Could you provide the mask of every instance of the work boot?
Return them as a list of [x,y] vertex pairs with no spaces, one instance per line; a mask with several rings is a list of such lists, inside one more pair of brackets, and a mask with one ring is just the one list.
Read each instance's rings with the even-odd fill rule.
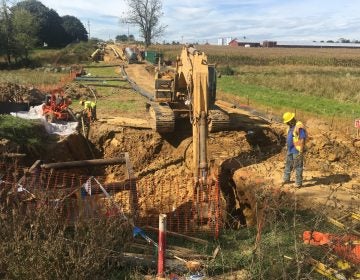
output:
[[285,180],[287,181],[282,181],[281,186],[281,187],[287,185],[285,184],[290,184],[290,180]]

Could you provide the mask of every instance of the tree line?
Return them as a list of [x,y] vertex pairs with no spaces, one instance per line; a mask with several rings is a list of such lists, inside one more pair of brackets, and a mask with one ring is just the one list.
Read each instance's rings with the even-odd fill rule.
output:
[[88,36],[87,31],[79,19],[71,15],[67,15],[60,17],[56,11],[47,7],[37,0],[24,0],[10,7],[7,0],[2,0],[0,10],[0,55],[4,55],[9,65],[13,61],[17,62],[20,60],[28,59],[30,50],[37,47],[47,46],[53,48],[63,47],[70,43],[77,41],[88,41]]

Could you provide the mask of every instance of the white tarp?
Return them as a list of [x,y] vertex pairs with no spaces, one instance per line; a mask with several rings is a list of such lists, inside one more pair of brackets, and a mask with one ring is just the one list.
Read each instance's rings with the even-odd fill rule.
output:
[[43,105],[41,105],[37,106],[31,107],[29,111],[23,111],[11,113],[12,116],[18,117],[23,119],[36,120],[40,120],[49,134],[55,134],[63,136],[66,136],[75,133],[78,125],[78,122],[67,122],[63,121],[56,123],[51,123],[47,122],[44,116],[42,115],[43,111],[42,109]]

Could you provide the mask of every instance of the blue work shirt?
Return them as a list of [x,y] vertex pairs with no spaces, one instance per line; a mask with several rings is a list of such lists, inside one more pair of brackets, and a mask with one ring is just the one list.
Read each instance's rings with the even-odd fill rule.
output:
[[[298,154],[299,152],[295,147],[293,141],[293,131],[295,127],[295,126],[289,129],[287,137],[287,148],[288,154]],[[299,131],[299,139],[304,139],[306,138],[306,134],[304,129],[300,128]]]

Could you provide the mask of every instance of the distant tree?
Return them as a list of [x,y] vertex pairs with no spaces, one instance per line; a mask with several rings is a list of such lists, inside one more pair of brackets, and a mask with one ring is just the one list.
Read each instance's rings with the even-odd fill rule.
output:
[[121,42],[131,41],[135,41],[135,39],[134,35],[130,35],[128,36],[124,34],[122,35],[117,35],[115,38],[116,41]]
[[334,43],[334,41],[332,40],[328,40],[325,42],[330,43]]
[[38,35],[37,33],[39,45],[42,45],[45,41],[49,47],[61,47],[67,44],[67,36],[65,30],[62,25],[62,18],[58,15],[56,11],[48,8],[39,1],[35,0],[26,0],[18,3],[12,7],[12,11],[19,9],[24,9],[28,11],[35,17],[39,24]]
[[44,18],[44,23],[40,28],[40,37],[42,41],[47,43],[49,47],[62,47],[66,45],[67,43],[67,35],[65,30],[62,25],[62,20],[55,10],[51,9],[45,13]]
[[165,32],[166,26],[160,24],[160,18],[162,15],[162,4],[161,0],[126,0],[129,6],[129,11],[127,17],[125,21],[129,23],[137,25],[139,27],[141,36],[145,39],[145,46],[149,46],[154,38],[161,36]]
[[67,37],[67,43],[70,43],[74,41],[86,41],[88,40],[88,36],[87,31],[84,26],[79,19],[73,16],[72,16],[67,15],[62,17],[62,26],[64,29],[66,33]]
[[13,37],[13,53],[12,53],[16,60],[19,58],[23,58],[28,59],[29,51],[34,48],[37,42],[37,38],[36,35],[38,31],[38,24],[34,16],[28,11],[24,9],[18,9],[13,12],[12,17]]
[[340,43],[350,43],[350,40],[349,39],[341,38],[338,40]]
[[124,34],[122,35],[117,35],[115,38],[116,41],[120,42],[124,42],[128,41],[128,36]]
[[6,1],[2,0],[1,4],[0,13],[0,54],[4,54],[6,57],[7,63],[10,64],[11,62],[11,51],[13,43],[12,30],[12,24],[10,15],[10,11]]

